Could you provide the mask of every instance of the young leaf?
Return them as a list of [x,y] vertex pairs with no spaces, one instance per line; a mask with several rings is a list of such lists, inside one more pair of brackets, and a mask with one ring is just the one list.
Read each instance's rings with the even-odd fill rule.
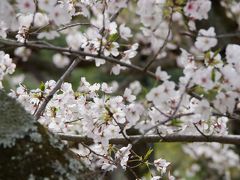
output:
[[144,162],[147,161],[153,151],[154,150],[150,148],[147,152],[143,159]]

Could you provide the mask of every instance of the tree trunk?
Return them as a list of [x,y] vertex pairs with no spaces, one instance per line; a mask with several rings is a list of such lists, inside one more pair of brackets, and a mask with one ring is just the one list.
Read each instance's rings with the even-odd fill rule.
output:
[[0,91],[0,179],[8,180],[9,179],[50,179],[83,179],[81,177],[83,166],[78,158],[59,140],[55,136],[48,132],[45,128],[35,121],[33,117],[24,110],[24,108],[13,99],[7,96],[4,92]]

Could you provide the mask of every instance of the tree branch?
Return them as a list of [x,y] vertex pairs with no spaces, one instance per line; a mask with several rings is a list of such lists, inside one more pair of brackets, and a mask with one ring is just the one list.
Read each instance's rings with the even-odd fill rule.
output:
[[162,45],[154,55],[148,62],[144,69],[144,71],[147,71],[148,67],[149,69],[150,67],[156,59],[161,52],[163,51],[167,44],[171,33],[172,20],[173,10],[172,11],[170,17],[169,23],[168,25],[168,29],[167,36],[166,36]]
[[240,35],[240,31],[236,31],[238,32],[227,33],[219,34],[215,36],[198,35],[197,35],[190,32],[180,32],[181,35],[183,35],[195,38],[198,37],[202,37],[213,38],[222,39],[232,37],[239,37]]
[[60,52],[65,52],[70,53],[74,55],[87,56],[95,58],[100,58],[104,59],[108,62],[115,64],[118,64],[132,69],[139,72],[143,72],[152,77],[155,78],[155,74],[152,72],[148,71],[144,72],[144,69],[136,65],[126,63],[114,58],[101,55],[88,53],[83,51],[72,50],[68,48],[65,48],[52,45],[51,46],[43,45],[44,44],[31,43],[31,41],[25,43],[21,43],[14,40],[0,38],[0,42],[3,44],[18,47],[22,47],[35,48],[49,50]]
[[[95,54],[88,53],[83,51],[79,51],[68,49],[70,48],[65,48],[52,45],[39,44],[35,41],[30,41],[25,43],[21,43],[14,40],[0,38],[0,43],[4,44],[5,45],[19,47],[25,47],[36,48],[54,51],[61,52],[66,52],[75,55],[85,56],[89,56],[95,58],[100,58],[104,59],[108,62],[110,63],[117,64],[124,66],[136,71],[140,72],[145,73],[149,76],[153,78],[156,78],[155,74],[153,72],[149,71],[144,71],[144,68],[142,68],[136,65],[132,64],[125,63],[115,58],[105,56],[101,55],[100,56]],[[202,99],[203,98],[193,92],[189,91],[187,91],[187,94],[199,100],[200,100]],[[222,116],[220,115],[227,117],[231,119],[237,119],[229,115],[224,115],[220,113],[219,112],[218,116]],[[81,60],[85,61],[85,59],[81,59]],[[213,107],[213,106],[211,103],[210,105]]]
[[77,58],[75,58],[71,65],[68,68],[61,77],[60,77],[55,86],[52,90],[44,100],[41,104],[39,108],[37,110],[34,116],[35,116],[36,121],[37,120],[39,119],[41,115],[44,111],[48,103],[52,98],[55,93],[59,90],[66,77],[70,74],[80,61],[81,60],[78,56]]
[[[168,135],[160,137],[159,135],[147,135],[142,138],[138,143],[141,142],[153,143],[164,142],[184,142],[188,143],[197,142],[217,142],[223,144],[232,144],[239,145],[240,143],[240,135],[214,135],[206,137],[201,135],[193,135],[175,134],[171,134],[173,135]],[[61,134],[56,134],[63,140],[77,142],[83,142],[87,144],[89,144],[93,143],[93,139],[85,136],[75,135],[65,134],[59,133]],[[111,144],[126,144],[130,143],[123,137],[119,137],[121,138],[113,138],[109,140],[110,145]],[[130,141],[135,141],[142,137],[140,136],[142,135],[135,135],[131,136],[129,136]]]

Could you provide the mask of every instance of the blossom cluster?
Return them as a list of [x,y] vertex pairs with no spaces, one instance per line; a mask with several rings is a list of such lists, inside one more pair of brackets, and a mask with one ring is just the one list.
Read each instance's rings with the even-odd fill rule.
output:
[[[128,136],[125,131],[138,124],[139,129],[144,126],[140,120],[141,116],[144,112],[144,108],[142,103],[135,102],[136,96],[141,91],[141,87],[137,81],[133,82],[129,87],[125,89],[123,96],[110,96],[115,91],[114,87],[104,83],[100,84],[96,83],[92,85],[87,82],[85,78],[81,78],[80,86],[77,91],[73,91],[72,87],[70,83],[64,83],[47,106],[45,112],[38,121],[45,126],[52,132],[56,133],[79,134],[93,139],[95,143],[87,148],[85,144],[79,144],[79,148],[72,150],[79,155],[84,163],[91,169],[100,168],[107,171],[111,171],[119,166],[126,170],[128,160],[130,156],[131,144],[126,147],[118,148],[109,143],[109,139]],[[22,85],[10,93],[10,95],[18,100],[25,108],[30,113],[34,114],[43,101],[56,84],[56,82],[52,80],[41,85],[40,89],[30,90],[23,85]],[[155,161],[156,169],[160,171],[162,174],[166,173],[166,168],[171,164],[163,160]],[[112,158],[112,153],[115,153],[115,159]]]
[[8,74],[13,74],[15,70],[16,66],[12,61],[12,60],[9,55],[10,54],[6,54],[2,51],[0,51],[0,89],[2,89],[3,88],[2,83],[4,76],[6,76]]
[[[0,39],[16,46],[13,52],[15,58],[27,63],[30,58],[37,48],[56,51],[52,54],[52,62],[57,68],[68,69],[73,57],[80,56],[83,61],[92,62],[99,68],[105,68],[109,70],[110,74],[117,75],[132,68],[153,77],[156,81],[155,85],[146,92],[142,92],[146,88],[138,81],[134,81],[120,89],[118,83],[89,83],[85,77],[81,77],[79,85],[75,90],[70,82],[64,82],[47,104],[38,121],[52,132],[58,134],[78,135],[94,140],[90,144],[80,143],[72,149],[81,159],[88,168],[92,170],[100,169],[104,171],[112,171],[118,168],[125,170],[131,168],[131,162],[137,162],[148,167],[153,180],[161,179],[165,175],[171,180],[175,179],[171,172],[171,163],[161,157],[150,162],[149,158],[151,150],[145,156],[139,155],[133,151],[135,143],[129,139],[132,130],[136,131],[139,136],[157,135],[163,138],[170,135],[198,135],[207,137],[213,135],[222,136],[232,134],[229,124],[235,117],[239,109],[240,81],[236,80],[240,78],[240,45],[234,43],[226,45],[225,52],[218,48],[218,29],[213,26],[197,28],[197,21],[207,20],[212,7],[212,0],[140,0],[136,2],[131,2],[127,0],[83,0],[79,1],[67,0],[16,0],[13,4],[6,0],[0,0]],[[229,145],[211,144],[203,143],[199,144],[184,145],[182,150],[194,159],[204,157],[211,160],[208,167],[217,170],[220,175],[226,169],[239,166],[239,158]],[[30,89],[21,82],[16,89],[11,91],[10,96],[15,98],[34,116],[57,85],[57,81],[49,80],[34,89]],[[14,72],[16,66],[10,56],[4,52],[0,50],[0,89],[5,76]],[[181,68],[182,74],[176,81],[161,65],[174,56],[177,66]],[[239,3],[234,2],[229,5],[222,0],[222,5],[235,15],[240,15]],[[110,140],[118,138],[123,139],[128,142],[127,146],[114,145]],[[199,166],[193,166],[189,175],[199,171]],[[126,14],[117,18],[122,10],[127,10]],[[60,46],[54,46],[54,40],[64,45]],[[173,53],[178,49],[182,50],[179,55]],[[191,41],[183,37],[184,34],[191,37]],[[156,64],[155,68],[150,68],[152,61]],[[124,16],[135,17],[130,21]],[[188,32],[180,32],[179,28]],[[145,68],[143,63],[149,63]],[[113,63],[110,67],[108,62]],[[150,70],[154,69],[155,73]]]

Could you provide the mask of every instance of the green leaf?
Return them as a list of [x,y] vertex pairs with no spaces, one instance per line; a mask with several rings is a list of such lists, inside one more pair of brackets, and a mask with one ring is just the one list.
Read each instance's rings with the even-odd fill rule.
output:
[[212,89],[208,91],[206,91],[208,92],[204,94],[204,97],[210,101],[214,100],[217,94],[218,94],[218,90],[219,89],[215,88],[213,89]]
[[173,7],[174,5],[173,1],[172,0],[168,0],[165,2],[165,6],[168,7]]
[[207,59],[210,59],[211,58],[210,51],[208,51],[205,55],[206,60]]
[[42,81],[40,85],[40,90],[43,91],[45,90],[45,85]]
[[182,10],[183,8],[179,6],[179,7],[174,8],[174,12],[177,12],[182,13]]
[[195,85],[197,86],[193,86],[195,87],[192,89],[194,93],[198,94],[199,95],[205,94],[205,92],[203,87],[199,85]]
[[171,121],[171,125],[174,126],[181,126],[182,122],[180,119],[176,119],[176,118],[172,120]]
[[186,0],[176,0],[176,2],[175,3],[179,5],[183,5],[186,4]]
[[170,17],[170,15],[172,11],[169,10],[171,9],[165,8],[163,10],[163,16],[166,17]]
[[153,151],[154,150],[150,148],[147,152],[143,159],[144,162],[147,161]]
[[220,51],[223,49],[219,48],[214,52],[213,58],[215,58],[215,56],[217,56],[220,52]]
[[118,33],[114,33],[116,34],[113,34],[108,37],[108,41],[113,42],[115,42],[119,37]]
[[212,70],[211,75],[211,79],[214,83],[215,82],[216,76],[215,70],[213,68]]

